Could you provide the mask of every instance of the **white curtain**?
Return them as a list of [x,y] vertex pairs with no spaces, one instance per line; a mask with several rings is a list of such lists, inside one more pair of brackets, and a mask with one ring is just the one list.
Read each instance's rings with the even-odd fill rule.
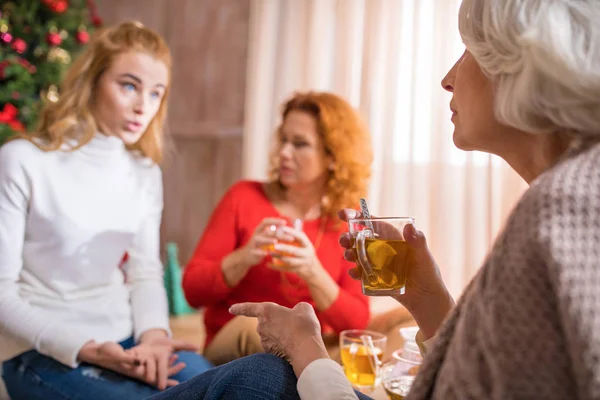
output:
[[458,0],[251,0],[250,40],[244,137],[244,174],[247,178],[266,179],[268,154],[274,130],[279,122],[280,104],[296,90],[327,90],[343,96],[360,111],[370,127],[375,158],[368,199],[374,216],[415,216],[417,228],[424,231],[448,285],[454,295],[458,295],[480,265],[508,214],[526,187],[523,181],[500,159],[481,153],[460,151],[453,146],[449,106],[450,95],[441,88],[440,81],[464,50],[457,28]]

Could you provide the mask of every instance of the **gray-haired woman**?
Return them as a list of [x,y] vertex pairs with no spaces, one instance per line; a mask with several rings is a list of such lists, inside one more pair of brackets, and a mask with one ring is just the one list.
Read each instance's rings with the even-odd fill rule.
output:
[[[455,127],[454,142],[460,149],[485,151],[503,157],[531,186],[515,208],[480,271],[454,307],[426,245],[423,234],[410,227],[404,233],[407,240],[416,247],[419,261],[411,268],[406,293],[397,299],[409,309],[420,327],[427,354],[408,399],[600,399],[600,192],[600,0],[463,0],[458,25],[467,50],[442,81],[443,88],[454,94],[450,106]],[[257,389],[271,384],[273,398],[356,399],[340,367],[326,356],[312,308],[302,304],[291,310],[272,304],[239,304],[232,307],[232,313],[258,317],[264,349],[289,360],[298,379],[297,391],[289,388],[293,378],[292,367],[277,369],[277,358],[255,360],[281,374],[278,379],[264,379],[242,371],[252,365],[252,358],[225,366],[230,379]],[[216,389],[224,383],[210,377],[226,371],[216,369],[172,390],[188,390],[194,385]],[[355,259],[347,235],[340,240],[348,259]],[[344,210],[341,215],[346,219],[356,212]]]

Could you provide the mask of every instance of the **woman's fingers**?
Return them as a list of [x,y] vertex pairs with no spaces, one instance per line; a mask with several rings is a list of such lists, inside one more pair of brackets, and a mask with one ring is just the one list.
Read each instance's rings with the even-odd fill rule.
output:
[[310,240],[303,231],[299,231],[295,229],[290,227],[284,226],[281,231],[285,235],[289,238],[291,237],[292,239],[287,241],[291,242],[293,241],[297,243],[301,244],[302,247],[308,247],[312,248],[313,246]]
[[146,368],[144,376],[145,381],[150,384],[155,385],[157,380],[157,368],[156,361],[153,357],[147,359],[144,364],[145,368]]
[[344,257],[347,261],[352,262],[356,262],[358,259],[355,249],[346,249],[344,252]]
[[358,267],[354,267],[356,268],[349,269],[348,272],[350,276],[354,279],[359,280],[361,279],[362,273],[361,269]]
[[159,390],[163,390],[167,388],[168,373],[169,367],[168,365],[169,357],[159,355],[156,360],[157,372],[156,371],[157,386]]
[[168,376],[170,377],[175,375],[182,371],[186,366],[186,365],[184,362],[180,362],[168,368]]
[[361,213],[358,211],[353,209],[345,208],[347,209],[342,209],[338,211],[338,216],[342,221],[347,222],[348,222],[348,220],[361,217]]
[[124,350],[118,343],[108,342],[101,345],[98,349],[98,353],[101,357],[106,358],[125,366],[129,367],[133,367],[141,365],[141,362],[137,354],[134,352]]
[[278,270],[290,272],[295,272],[297,269],[302,267],[304,262],[303,260],[296,257],[284,256],[277,257],[277,261],[272,263],[272,268]]
[[263,258],[270,254],[269,253],[269,252],[265,250],[258,248],[260,249],[254,249],[250,250],[249,254],[254,257],[261,258]]
[[297,257],[301,257],[304,255],[305,249],[296,246],[285,244],[276,244],[275,247],[276,252],[272,254],[274,257],[282,258],[285,254],[286,255]]
[[169,388],[175,386],[180,383],[176,380],[172,379],[168,379],[167,384],[167,388]]
[[267,264],[268,268],[276,271],[297,273],[297,267],[289,265],[282,260],[280,259],[275,260],[271,263]]
[[271,245],[275,244],[278,241],[273,237],[269,237],[262,235],[257,235],[254,239],[254,243],[256,247]]
[[350,233],[346,232],[347,233],[344,233],[340,236],[339,241],[340,246],[347,249],[352,247],[354,244],[354,238]]

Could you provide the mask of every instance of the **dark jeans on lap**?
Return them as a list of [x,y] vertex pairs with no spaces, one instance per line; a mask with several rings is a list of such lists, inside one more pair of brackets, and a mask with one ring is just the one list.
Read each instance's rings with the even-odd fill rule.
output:
[[[239,359],[210,370],[186,382],[161,393],[154,395],[150,400],[215,400],[219,399],[238,400],[300,400],[296,389],[297,379],[290,364],[281,358],[268,354],[260,353]],[[360,400],[367,400],[371,398],[361,393],[356,392]]]
[[[117,373],[84,363],[77,368],[73,369],[33,350],[22,354],[2,364],[2,375],[12,400],[105,400],[112,399],[140,400],[145,399],[160,391],[155,388]],[[198,354],[190,352],[178,352],[179,360],[186,363],[186,367],[179,373],[172,377],[180,382],[186,381],[211,368],[211,364]],[[134,346],[134,342],[132,338],[119,343],[126,349]]]

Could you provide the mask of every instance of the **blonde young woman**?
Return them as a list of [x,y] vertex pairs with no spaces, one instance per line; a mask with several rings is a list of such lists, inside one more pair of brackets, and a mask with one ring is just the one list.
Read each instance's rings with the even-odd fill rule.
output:
[[[167,110],[167,99],[171,78],[171,61],[169,49],[161,37],[138,23],[128,22],[99,31],[69,70],[64,80],[59,101],[45,106],[37,130],[10,141],[0,148],[0,354],[3,378],[12,399],[142,399],[194,376],[211,366],[193,351],[195,346],[170,338],[167,301],[162,279],[162,266],[159,256],[159,231],[162,209],[161,161],[163,125]],[[130,258],[121,270],[120,264],[126,252]]]

